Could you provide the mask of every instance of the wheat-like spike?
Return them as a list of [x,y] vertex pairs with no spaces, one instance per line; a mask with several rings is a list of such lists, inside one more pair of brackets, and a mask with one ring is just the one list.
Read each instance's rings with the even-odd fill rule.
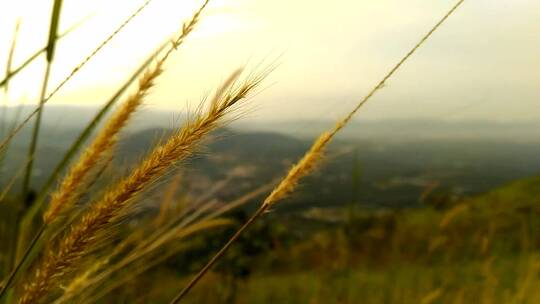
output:
[[294,190],[300,179],[308,174],[316,165],[322,157],[323,152],[328,143],[332,140],[334,136],[350,122],[354,116],[384,85],[395,73],[431,36],[462,4],[465,0],[459,0],[435,26],[401,59],[365,97],[343,118],[337,122],[333,129],[320,135],[306,154],[288,173],[284,179],[270,195],[266,200],[264,204],[270,206]]
[[98,272],[101,268],[109,263],[109,259],[107,258],[100,260],[96,260],[85,272],[80,275],[74,278],[67,286],[63,287],[64,291],[64,294],[68,295],[77,292],[77,290],[81,289],[92,276]]
[[248,95],[264,77],[260,76],[249,79],[240,85],[232,87],[242,70],[238,70],[229,77],[224,86],[218,90],[216,95],[212,100],[207,111],[198,113],[195,118],[189,121],[163,144],[155,148],[149,155],[130,175],[119,182],[107,191],[101,200],[91,205],[89,209],[72,227],[69,232],[60,242],[55,251],[49,251],[45,256],[42,263],[37,269],[33,278],[26,286],[20,304],[34,303],[46,294],[53,286],[54,280],[63,277],[78,260],[87,253],[90,248],[108,228],[113,223],[123,214],[132,203],[134,198],[168,171],[177,162],[185,159],[191,155],[206,136],[220,126],[227,114],[231,112],[236,104],[247,97]]
[[282,199],[292,192],[296,187],[300,179],[312,172],[319,162],[323,157],[324,149],[330,141],[335,133],[329,132],[323,132],[314,143],[310,149],[299,162],[292,167],[288,172],[286,176],[274,189],[264,201],[263,205],[270,207],[274,204]]
[[[139,82],[139,90],[133,95],[128,100],[122,108],[113,117],[102,132],[98,136],[94,142],[85,152],[82,156],[80,161],[74,166],[60,187],[58,193],[53,196],[49,210],[45,213],[44,218],[45,224],[52,222],[77,196],[77,190],[79,186],[93,166],[98,160],[102,152],[108,150],[115,143],[117,133],[126,122],[129,117],[138,106],[153,85],[155,80],[162,72],[162,67],[165,62],[173,51],[184,42],[186,37],[193,31],[203,10],[207,7],[209,0],[206,0],[187,23],[183,24],[180,35],[172,41],[172,45],[169,49],[157,63],[154,69],[146,72],[141,78]],[[64,267],[61,262],[59,265],[60,274],[50,273],[40,273],[40,270],[36,271],[36,279],[37,283],[25,286],[25,292],[19,303],[30,303],[39,298],[49,290],[50,286],[50,282],[46,282],[42,280],[44,278],[58,276],[62,276]],[[53,270],[49,262],[45,261],[43,267],[49,270]],[[225,109],[222,114],[226,114],[227,109]],[[245,98],[244,94],[240,99]]]
[[[138,91],[129,97],[122,108],[117,111],[91,145],[86,150],[75,165],[71,168],[56,192],[51,197],[51,202],[48,210],[44,215],[44,222],[48,224],[64,210],[76,199],[78,194],[78,188],[82,183],[90,171],[99,160],[102,153],[110,149],[117,142],[117,135],[120,130],[127,122],[131,115],[139,106],[150,89],[155,83],[156,78],[162,73],[164,64],[171,54],[184,42],[187,37],[195,28],[203,11],[210,2],[206,0],[194,14],[189,21],[183,24],[181,31],[177,38],[171,40],[171,46],[158,62],[155,67],[151,70],[146,71],[139,81],[139,87]],[[145,7],[151,1],[147,1],[140,9],[137,13]]]
[[301,178],[313,171],[323,157],[323,154],[326,147],[336,134],[348,124],[359,110],[363,106],[373,97],[395,73],[432,35],[459,7],[463,4],[465,0],[459,0],[420,40],[382,79],[365,97],[360,100],[357,104],[344,118],[340,119],[330,131],[322,133],[315,141],[309,150],[300,161],[291,168],[285,177],[263,202],[263,203],[210,260],[188,283],[176,296],[169,304],[178,304],[187,294],[236,241],[249,227],[271,207],[289,194],[294,191]]
[[127,98],[121,107],[110,118],[94,140],[82,154],[79,159],[70,169],[58,188],[51,196],[50,204],[48,209],[44,214],[44,223],[49,224],[60,215],[63,210],[68,210],[76,200],[80,193],[80,189],[88,175],[100,160],[102,155],[108,151],[116,144],[120,130],[125,126],[132,115],[143,102],[145,97],[155,84],[155,80],[162,74],[164,59],[158,61],[154,68],[145,72],[139,81],[138,90]]

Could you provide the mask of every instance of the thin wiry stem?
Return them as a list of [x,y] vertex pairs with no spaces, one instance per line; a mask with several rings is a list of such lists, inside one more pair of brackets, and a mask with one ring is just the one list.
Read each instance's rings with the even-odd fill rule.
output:
[[46,226],[42,225],[30,243],[30,244],[23,254],[20,262],[16,264],[15,268],[13,269],[8,277],[0,288],[0,300],[2,299],[8,289],[9,289],[15,278],[21,269],[31,252],[31,250],[40,239],[44,233]]
[[[15,76],[24,69],[31,63],[47,50],[47,45],[37,51],[17,67],[6,74],[5,78],[0,81],[0,87],[7,85],[11,78]],[[91,17],[88,16],[72,26],[64,32],[62,34],[58,35],[57,39],[59,40],[67,35],[76,29],[80,26]]]
[[[8,58],[6,64],[6,75],[9,75],[11,72],[14,53],[16,48],[19,31],[20,27],[21,19],[19,18],[16,23],[12,41],[10,49],[8,54]],[[2,109],[2,116],[0,124],[1,134],[3,137],[5,132],[6,124],[6,119],[7,105],[9,97],[9,82],[6,82],[4,88],[4,94],[5,100]]]
[[[51,176],[46,182],[42,189],[38,194],[35,202],[22,220],[23,224],[30,222],[41,208],[41,206],[45,199],[48,188],[52,185],[59,175],[67,165],[69,160],[75,155],[79,148],[90,135],[95,127],[106,114],[108,111],[133,81],[137,79],[138,75],[143,72],[146,68],[153,60],[158,53],[166,47],[163,45],[136,71],[128,81],[111,99],[94,118],[87,127],[81,134],[70,148],[56,168]],[[103,47],[131,20],[147,6],[151,0],[148,0],[134,13],[112,34],[103,42],[101,43],[99,47],[80,64],[74,69],[68,78],[72,77],[81,67],[85,64]],[[57,90],[67,82],[65,79],[46,99],[47,100],[51,98]],[[15,127],[11,135],[3,142],[7,144],[14,136],[18,131]],[[16,127],[21,128],[27,122],[23,122]],[[30,119],[33,114],[32,114],[26,118]],[[3,148],[1,145],[0,150]]]
[[81,187],[85,182],[88,175],[101,159],[103,154],[111,150],[116,143],[119,133],[142,103],[150,90],[155,84],[156,79],[162,74],[164,61],[159,61],[154,68],[146,72],[139,82],[139,87],[135,94],[130,95],[126,101],[112,116],[98,134],[94,140],[82,154],[79,159],[68,171],[57,190],[51,195],[51,199],[48,210],[44,214],[43,218],[44,222],[48,224],[55,220],[64,210],[69,210],[81,193]]
[[89,248],[108,231],[108,227],[115,223],[128,211],[134,200],[143,190],[154,183],[169,170],[176,163],[190,156],[206,136],[220,126],[225,116],[232,111],[234,106],[247,97],[250,92],[262,81],[263,76],[252,78],[237,87],[231,87],[234,83],[240,72],[234,72],[222,89],[218,90],[207,111],[201,113],[193,120],[188,122],[162,145],[155,148],[143,162],[128,176],[106,191],[102,199],[92,205],[89,209],[72,227],[69,233],[63,238],[55,251],[51,251],[46,254],[41,265],[36,270],[35,275],[26,286],[25,290],[20,303],[31,303],[47,294],[52,287],[52,282],[64,276],[75,263],[88,253]]
[[[38,116],[37,114],[27,158],[28,159],[23,180],[21,196],[21,200],[26,207],[30,202],[30,198],[29,191],[32,174],[32,170],[35,157],[42,115],[42,111],[39,111]],[[14,247],[13,249],[14,253],[12,257],[11,266],[16,272],[20,267],[20,263],[18,263],[19,243],[22,237],[21,234],[22,219],[26,210],[21,208],[16,215],[16,221],[13,238],[14,242]],[[40,96],[40,102],[42,102],[46,92],[48,84],[52,62],[48,60],[46,68]]]
[[[21,197],[24,202],[29,198],[27,196],[30,186],[31,179],[35,153],[37,146],[42,116],[42,112],[41,110],[37,112],[36,119],[32,133],[31,143],[29,148],[28,155],[29,162],[28,162],[23,180],[22,193]],[[46,68],[43,81],[40,98],[40,104],[43,104],[49,80],[50,73],[51,69],[51,64],[52,63],[48,62]],[[39,109],[42,109],[41,105]]]
[[43,111],[43,107],[48,86],[51,69],[54,58],[58,33],[59,22],[63,0],[54,0],[54,3],[51,17],[46,55],[47,63],[39,101],[39,108],[33,130],[28,155],[29,162],[28,163],[23,181],[22,192],[22,200],[26,202],[28,199],[28,193],[32,176],[34,157],[35,152],[37,147]]
[[[88,279],[80,287],[80,288],[62,296],[63,300],[68,300],[83,293],[88,293],[93,294],[92,290],[96,290],[99,286],[97,283],[107,281],[107,278],[114,274],[118,271],[124,269],[134,262],[146,257],[157,249],[174,240],[184,231],[191,226],[196,225],[196,222],[209,222],[214,220],[225,213],[233,209],[245,204],[260,195],[271,190],[273,182],[256,189],[225,205],[213,211],[210,210],[217,204],[213,201],[205,202],[194,202],[190,205],[198,206],[195,212],[189,216],[184,212],[169,221],[171,223],[162,227],[148,236],[141,242],[136,245],[132,252],[120,261],[112,265],[108,265],[106,269],[98,275]],[[135,234],[132,234],[118,245],[113,252],[107,256],[106,260],[116,259],[119,253],[128,245],[134,243]],[[135,275],[130,272],[129,277]],[[152,260],[152,264],[156,260]]]
[[197,283],[211,268],[226,252],[236,241],[243,233],[246,230],[251,226],[251,224],[261,216],[262,216],[269,206],[264,204],[257,209],[257,210],[236,232],[227,242],[211,259],[191,280],[184,288],[170,303],[173,304],[179,303],[182,298],[194,287]]
[[[149,60],[146,61],[107,103],[96,115],[71,146],[65,154],[43,186],[38,195],[38,204],[46,195],[49,189],[57,179],[59,175],[67,165],[71,158],[75,155],[79,148],[88,137],[99,122],[125,90],[136,78],[148,66],[155,56],[165,48],[167,44],[164,44],[156,50]],[[171,46],[162,59],[162,61],[166,61],[169,55],[181,45],[193,30],[198,21],[200,15],[209,2],[207,0],[203,5],[194,15],[191,20],[183,25],[181,33],[179,36],[171,41]]]
[[[194,15],[190,21],[183,26],[181,34],[175,39],[172,42],[171,48],[158,60],[156,66],[145,73],[139,83],[139,89],[136,94],[132,95],[121,109],[111,118],[109,122],[88,149],[81,157],[81,161],[76,163],[62,183],[58,191],[53,194],[50,207],[44,215],[44,221],[46,225],[50,224],[57,216],[73,202],[77,195],[78,188],[85,177],[100,157],[101,154],[109,149],[115,143],[116,135],[129,118],[131,114],[140,104],[150,88],[154,85],[154,81],[162,72],[162,67],[173,51],[177,49],[194,29],[204,8],[208,5],[209,0],[206,0],[202,6]],[[31,301],[37,295],[30,293],[26,293],[27,297],[23,297],[22,301]],[[30,247],[26,251],[31,251],[35,243],[32,243]],[[42,288],[44,292],[47,286],[38,286],[38,289]]]
[[371,91],[361,100],[351,112],[342,119],[338,121],[334,128],[327,132],[325,132],[318,137],[310,149],[298,163],[293,166],[285,177],[281,182],[264,201],[256,211],[245,223],[225,244],[211,259],[190,281],[170,303],[175,304],[179,303],[200,280],[237,240],[241,235],[247,229],[272,206],[294,191],[300,179],[312,172],[323,157],[324,150],[328,144],[339,131],[344,128],[358,111],[379,89],[383,87],[386,81],[392,77],[395,73],[431,36],[462,4],[465,0],[459,0],[452,8],[407,54],[401,59]]
[[42,108],[64,85],[85,65],[106,45],[134,18],[153,0],[148,0],[131,15],[109,36],[93,51],[79,64],[78,64],[64,80],[51,91],[51,93],[44,98],[42,103],[37,107],[20,122],[0,144],[0,151],[4,149],[5,147],[21,130],[32,118],[40,112]]

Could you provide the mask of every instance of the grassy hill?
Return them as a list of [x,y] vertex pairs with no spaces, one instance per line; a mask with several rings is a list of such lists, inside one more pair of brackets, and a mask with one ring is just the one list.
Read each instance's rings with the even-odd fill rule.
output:
[[[442,205],[433,205],[402,211],[358,210],[353,218],[342,217],[342,225],[297,238],[289,243],[281,241],[270,253],[266,252],[251,262],[252,275],[236,280],[235,286],[223,278],[227,273],[215,272],[213,277],[197,288],[192,303],[200,301],[218,302],[234,294],[235,303],[270,303],[285,301],[289,303],[351,303],[359,299],[364,303],[515,303],[537,303],[540,298],[540,255],[540,175],[508,183],[484,194]],[[433,193],[426,197],[426,204],[439,196]],[[287,230],[289,236],[296,231]]]

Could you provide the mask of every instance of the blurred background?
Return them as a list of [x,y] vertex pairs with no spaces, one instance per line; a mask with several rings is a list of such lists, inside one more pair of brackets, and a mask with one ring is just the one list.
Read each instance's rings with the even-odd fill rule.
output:
[[[501,1],[479,0],[466,2],[374,98],[334,142],[322,167],[302,183],[301,188],[250,230],[201,285],[195,288],[192,303],[356,303],[361,299],[366,303],[468,303],[479,297],[487,303],[533,303],[538,297],[538,272],[540,173],[540,2],[528,0]],[[174,197],[201,198],[212,188],[212,198],[225,203],[275,180],[305,153],[314,138],[350,110],[454,3],[450,1],[393,0],[371,1],[213,0],[198,29],[167,64],[165,72],[143,108],[125,130],[112,163],[100,182],[103,186],[134,166],[158,140],[178,126],[205,96],[240,64],[250,69],[264,62],[276,62],[277,69],[250,103],[242,118],[227,125],[195,156],[147,195],[162,198],[162,190],[177,172],[184,175]],[[42,187],[70,145],[104,103],[150,53],[171,36],[201,3],[194,1],[155,0],[46,104],[31,186],[34,190]],[[66,0],[59,25],[60,34],[76,27],[58,41],[56,58],[51,67],[49,90],[57,84],[144,1]],[[177,280],[198,269],[264,198],[260,193],[227,215],[236,224],[191,238],[190,249],[168,260],[141,279],[119,288],[110,300],[118,303],[151,302],[170,297],[177,288]],[[21,0],[4,3],[0,11],[0,70],[7,70],[12,40],[18,37],[11,64],[15,68],[47,43],[52,1]],[[15,122],[32,111],[38,102],[46,61],[43,55],[15,76],[1,91],[3,137]],[[1,158],[0,183],[5,187],[26,162],[32,128],[24,128]],[[144,201],[145,212],[157,212],[159,205],[151,198]],[[10,194],[16,198],[21,181],[17,180]],[[146,294],[139,293],[148,283],[152,286]]]

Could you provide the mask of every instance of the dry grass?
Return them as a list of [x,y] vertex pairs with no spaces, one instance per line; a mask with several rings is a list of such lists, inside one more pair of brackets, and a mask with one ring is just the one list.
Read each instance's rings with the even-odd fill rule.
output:
[[[118,228],[134,211],[141,196],[180,163],[192,156],[215,130],[238,117],[238,111],[271,70],[244,75],[242,68],[232,73],[208,100],[203,101],[194,114],[168,138],[160,143],[125,176],[105,189],[101,195],[92,193],[89,204],[76,208],[86,190],[101,174],[99,168],[111,153],[118,141],[118,135],[144,101],[164,70],[166,61],[196,27],[203,11],[210,2],[206,0],[171,42],[169,47],[139,79],[138,87],[112,115],[72,166],[51,196],[48,208],[43,214],[44,228],[65,214],[68,219],[66,229],[54,234],[46,235],[44,250],[35,254],[39,258],[30,261],[33,268],[14,289],[20,304],[47,302],[64,303],[72,301],[93,302],[142,273],[187,248],[189,244],[176,242],[201,231],[229,225],[231,221],[221,218],[225,213],[263,194],[270,192],[256,211],[196,275],[171,303],[178,303],[256,220],[297,189],[303,178],[313,172],[324,158],[325,151],[332,140],[352,119],[359,110],[431,36],[465,0],[460,0],[390,71],[354,108],[333,127],[319,136],[304,155],[277,184],[265,185],[231,202],[221,205],[210,197],[175,210],[174,196],[179,180],[174,179],[164,198],[158,216],[130,234],[115,245],[110,242],[119,232]],[[47,71],[40,106],[28,116],[0,143],[0,152],[33,116],[40,113],[45,103],[54,95],[120,31],[152,1],[147,0],[54,89],[46,96]],[[51,27],[48,54],[49,65],[53,58],[57,24]],[[442,289],[435,289],[423,298],[422,303],[433,303],[442,295]],[[26,262],[26,254],[2,288],[0,299],[22,264]],[[56,0],[57,14],[52,20],[58,23],[61,1]],[[489,272],[490,265],[486,264],[486,276],[492,276]],[[210,188],[207,195],[212,196],[216,192]],[[450,222],[454,215],[450,214],[446,221]],[[520,292],[517,302],[524,299]],[[33,151],[28,159],[33,160]],[[124,270],[124,275],[115,276]],[[29,173],[25,185],[29,184]],[[144,227],[153,229],[145,232]],[[33,249],[33,242],[28,252]]]
[[179,303],[182,299],[198,282],[238,239],[242,233],[270,208],[289,194],[295,190],[301,179],[313,171],[322,159],[324,151],[333,138],[349,123],[362,106],[368,102],[375,94],[395,73],[431,36],[459,7],[463,4],[464,0],[460,0],[448,12],[400,61],[393,67],[390,71],[356,106],[351,112],[342,119],[338,121],[334,127],[330,131],[322,133],[314,142],[309,150],[300,161],[291,168],[283,179],[264,201],[262,205],[232,237],[228,241],[222,248],[193,278],[187,285],[171,302],[171,304]]
[[85,180],[92,169],[96,167],[104,154],[111,150],[118,140],[118,135],[121,130],[127,123],[132,114],[136,111],[143,102],[144,98],[155,84],[156,79],[162,72],[163,60],[157,62],[154,68],[146,72],[139,82],[138,90],[128,98],[124,104],[117,110],[100,131],[96,138],[83,153],[79,159],[69,171],[56,192],[51,195],[51,201],[48,209],[44,214],[44,222],[49,225],[64,210],[69,209],[80,193]]
[[[93,270],[80,272],[66,288],[62,297],[57,300],[59,304],[67,301],[86,302],[93,302],[88,299],[101,298],[116,288],[121,287],[127,282],[134,280],[135,276],[141,274],[178,253],[189,248],[188,238],[195,233],[229,225],[230,221],[222,218],[223,214],[248,202],[268,191],[270,187],[266,185],[250,192],[232,201],[218,205],[213,197],[203,202],[199,198],[193,199],[185,198],[184,207],[177,210],[172,209],[167,213],[163,215],[163,224],[157,225],[154,218],[149,219],[147,229],[143,230],[137,228],[121,242],[115,246],[112,252],[90,264],[87,268]],[[168,196],[164,196],[160,206],[167,203]],[[77,282],[77,288],[73,287],[73,282]],[[176,184],[173,178],[172,184]]]
[[133,202],[134,198],[172,168],[176,163],[189,157],[197,148],[203,139],[223,123],[225,116],[233,110],[235,105],[247,98],[249,93],[261,82],[265,75],[259,75],[248,79],[237,86],[233,86],[240,75],[240,70],[232,74],[221,88],[217,90],[215,95],[206,111],[198,113],[194,119],[188,122],[174,134],[163,144],[154,149],[146,159],[127,177],[109,189],[100,200],[92,204],[88,211],[72,227],[69,232],[60,242],[55,251],[49,251],[36,271],[33,279],[27,284],[21,299],[20,303],[33,303],[44,296],[52,287],[55,281],[68,273],[74,264],[87,254],[91,246],[96,243],[102,234],[106,234],[113,223],[118,222],[122,216]]

